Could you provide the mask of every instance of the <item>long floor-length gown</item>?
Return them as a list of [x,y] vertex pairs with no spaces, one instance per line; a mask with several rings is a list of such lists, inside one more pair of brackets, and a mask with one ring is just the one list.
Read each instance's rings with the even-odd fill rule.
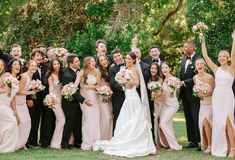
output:
[[[19,129],[19,137],[20,135],[19,144],[19,149],[23,147],[24,147],[27,142],[30,133],[31,125],[31,120],[28,108],[26,102],[26,95],[16,95],[15,100],[16,98],[16,109],[18,114],[19,120],[20,118]],[[27,72],[23,74],[26,75],[26,83],[23,89],[25,90],[29,90],[30,89],[30,85],[31,79],[27,73]]]
[[[201,141],[201,147],[202,151],[206,150],[208,146],[208,143],[206,139],[205,140],[205,135],[203,127],[203,124],[204,120],[207,120],[212,128],[212,96],[207,96],[209,97],[205,97],[201,100],[200,101],[199,119],[199,125]],[[196,82],[196,84],[202,84],[206,86],[206,89],[207,93],[212,91],[212,86],[208,83],[203,83],[203,82],[199,80],[198,76],[195,76]]]
[[167,80],[166,79],[163,83],[162,88],[163,92],[162,93],[162,109],[160,115],[159,131],[160,133],[160,142],[163,147],[169,147],[172,149],[177,150],[181,150],[182,148],[182,146],[178,144],[177,140],[174,133],[173,126],[173,117],[179,108],[179,103],[176,96],[176,90],[173,97],[170,96],[170,88],[167,84]]
[[[98,98],[100,110],[100,140],[110,140],[112,137],[113,125],[113,121],[112,106],[111,102],[103,102],[101,96],[98,97]],[[110,84],[104,81],[106,80],[102,79],[101,82],[101,86],[109,86]]]
[[141,101],[135,88],[132,89],[125,89],[125,95],[126,97],[117,120],[116,127],[114,131],[114,135],[110,141],[98,141],[94,144],[93,149],[94,151],[99,150],[104,150],[104,154],[120,156],[125,157],[132,157],[145,156],[151,154],[156,154],[156,149],[153,141],[151,129],[150,122],[148,122],[144,113],[144,108],[141,104]]
[[228,118],[234,129],[234,105],[235,107],[234,97],[232,89],[232,85],[234,80],[234,77],[230,74],[219,67],[216,72],[215,77],[215,88],[212,97],[212,110],[213,118],[212,139],[212,147],[211,152],[212,150],[212,155],[220,157],[226,157],[228,149],[226,135],[226,122],[227,118]]
[[54,93],[60,98],[60,102],[53,108],[54,115],[55,113],[56,121],[55,128],[50,145],[50,147],[55,148],[61,148],[61,144],[63,132],[65,121],[65,116],[63,110],[61,106],[61,84],[57,75],[51,74],[51,75],[53,78],[53,89],[52,93]]
[[11,93],[10,97],[7,93],[1,93],[0,96],[0,153],[12,152],[18,149],[19,135],[19,130],[16,118],[14,115],[12,108],[11,109],[10,104],[14,96],[15,96],[19,89],[19,86],[15,86],[11,89]]
[[155,125],[154,129],[155,127],[155,132],[154,130],[155,136],[155,143],[158,147],[160,145],[159,130],[159,126],[160,116],[162,108],[162,99],[163,98],[159,97],[155,99],[154,104],[155,119],[154,121]]
[[[81,105],[81,109],[83,113],[84,117],[83,138],[81,149],[86,150],[91,150],[93,145],[96,142],[94,141],[100,140],[100,112],[98,98],[95,90],[91,89],[86,89],[82,87],[81,88],[81,95],[87,99],[91,100],[93,105],[91,106],[90,107],[85,104],[83,104]],[[86,84],[91,85],[95,85],[97,82],[96,78],[94,75],[88,74],[87,77]]]

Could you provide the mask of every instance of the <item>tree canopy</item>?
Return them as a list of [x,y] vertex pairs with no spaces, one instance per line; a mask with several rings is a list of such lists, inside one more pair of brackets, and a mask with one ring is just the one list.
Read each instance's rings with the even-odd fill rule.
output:
[[208,40],[208,53],[215,59],[216,53],[223,49],[231,51],[231,33],[235,28],[235,4],[234,0],[160,0],[156,1],[146,0],[85,0],[81,1],[75,0],[69,0],[65,1],[59,0],[2,0],[0,4],[1,13],[0,14],[1,21],[0,22],[0,46],[8,53],[9,47],[14,43],[18,43],[23,47],[24,54],[28,54],[35,45],[41,43],[45,44],[46,46],[65,47],[70,51],[83,56],[95,54],[95,41],[98,39],[103,39],[107,41],[108,52],[117,47],[121,49],[124,53],[130,50],[131,40],[133,37],[137,36],[139,40],[139,48],[141,49],[143,56],[148,54],[148,48],[153,44],[157,44],[161,50],[161,57],[170,62],[177,69],[179,63],[182,56],[182,43],[188,39],[195,39],[198,44],[198,52],[200,52],[200,46],[198,38],[192,31],[192,26],[201,21],[205,23],[209,28],[206,37]]

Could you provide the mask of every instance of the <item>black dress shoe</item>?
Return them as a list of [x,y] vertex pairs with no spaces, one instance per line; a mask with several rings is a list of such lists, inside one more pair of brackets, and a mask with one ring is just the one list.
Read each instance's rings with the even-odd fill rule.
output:
[[199,146],[196,151],[201,151],[201,147]]
[[61,146],[62,149],[71,149],[71,146],[67,145],[68,146]]
[[184,148],[195,148],[199,147],[198,144],[196,144],[191,142]]

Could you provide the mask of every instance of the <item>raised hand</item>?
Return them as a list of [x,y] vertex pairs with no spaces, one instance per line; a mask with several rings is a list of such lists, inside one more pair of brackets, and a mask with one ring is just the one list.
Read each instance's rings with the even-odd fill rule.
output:
[[204,33],[199,33],[199,38],[201,43],[204,42],[205,42],[205,38],[203,34]]
[[233,30],[232,34],[232,38],[235,39],[235,30]]

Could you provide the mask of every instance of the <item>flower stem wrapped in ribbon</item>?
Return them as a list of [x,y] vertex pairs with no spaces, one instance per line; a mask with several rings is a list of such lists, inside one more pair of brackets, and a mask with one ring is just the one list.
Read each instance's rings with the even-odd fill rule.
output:
[[96,91],[98,95],[102,97],[102,101],[105,103],[109,102],[113,92],[112,91],[109,86],[102,86],[97,88],[96,87]]
[[73,94],[75,94],[77,90],[77,86],[72,82],[68,83],[70,84],[67,84],[62,88],[61,93],[63,97],[69,101],[73,101]]

